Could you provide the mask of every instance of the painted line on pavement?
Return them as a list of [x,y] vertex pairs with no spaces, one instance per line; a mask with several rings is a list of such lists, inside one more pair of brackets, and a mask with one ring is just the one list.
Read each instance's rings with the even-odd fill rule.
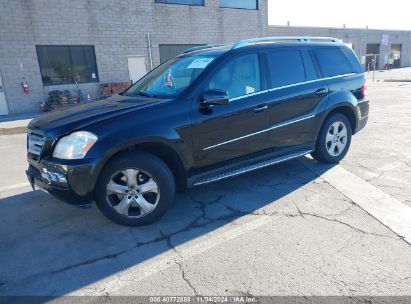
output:
[[307,159],[302,158],[301,163],[319,176],[372,216],[394,232],[404,238],[405,241],[411,244],[411,208],[381,190],[340,166],[336,166],[323,173],[323,167]]
[[209,233],[181,245],[175,247],[176,250],[170,250],[141,263],[137,265],[130,267],[119,273],[101,280],[66,295],[70,296],[101,295],[100,289],[95,286],[104,286],[104,290],[111,295],[119,293],[118,294],[124,295],[125,290],[119,291],[126,288],[130,285],[143,280],[150,276],[173,266],[177,266],[176,261],[186,260],[195,257],[202,253],[218,246],[230,240],[259,228],[275,220],[273,217],[265,216],[267,217],[259,217],[250,221],[250,217],[242,217],[232,222]]
[[[100,288],[96,288],[96,285],[101,287],[110,294],[123,294],[129,285],[145,279],[150,276],[176,265],[175,261],[190,259],[202,253],[218,246],[230,240],[257,229],[273,221],[273,217],[258,217],[250,221],[250,217],[245,216],[207,234],[188,242],[175,247],[176,251],[170,250],[112,276],[103,279],[79,290],[73,292],[68,295],[100,295]],[[358,177],[340,166],[335,166],[324,173],[322,166],[302,157],[301,163],[351,200],[357,205],[390,229],[404,238],[406,242],[411,243],[411,208],[405,205],[364,180]]]
[[[150,259],[84,287],[67,295],[100,295],[100,289],[95,286],[103,286],[106,292],[113,294],[125,289],[131,284],[143,280],[152,275],[176,265],[176,261],[191,259],[228,241],[239,237],[274,221],[277,217],[257,217],[252,219],[248,216],[244,216],[204,235],[175,247],[176,250],[169,250]],[[340,166],[335,166],[324,173],[323,166],[301,157],[301,163],[351,200],[357,205],[390,229],[404,238],[406,242],[411,243],[411,208],[400,202],[384,192]],[[0,188],[0,192],[27,186],[28,182]]]
[[27,182],[23,182],[25,183],[20,183],[7,186],[0,187],[0,193],[8,191],[22,188],[30,186],[31,185]]

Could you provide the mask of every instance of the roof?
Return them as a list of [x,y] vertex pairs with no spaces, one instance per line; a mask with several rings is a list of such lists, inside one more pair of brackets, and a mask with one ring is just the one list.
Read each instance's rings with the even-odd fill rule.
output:
[[179,55],[195,55],[199,54],[220,55],[228,51],[232,50],[241,49],[246,47],[259,46],[268,46],[272,47],[274,45],[285,46],[318,45],[327,45],[325,46],[340,45],[344,43],[340,39],[331,37],[318,37],[292,36],[290,37],[268,37],[248,39],[242,40],[232,44],[212,44],[201,46],[194,47],[184,51]]

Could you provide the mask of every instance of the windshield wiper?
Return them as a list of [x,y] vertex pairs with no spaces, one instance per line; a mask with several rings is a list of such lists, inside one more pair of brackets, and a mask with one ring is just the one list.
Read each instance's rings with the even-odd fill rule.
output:
[[158,96],[156,95],[149,94],[143,91],[138,91],[140,92],[134,92],[130,94],[132,95],[136,95],[152,98],[158,98]]
[[150,98],[159,98],[159,96],[158,95],[150,94],[147,93],[143,91],[138,91],[140,92],[128,92],[130,93],[125,92],[124,95],[129,96],[142,96]]

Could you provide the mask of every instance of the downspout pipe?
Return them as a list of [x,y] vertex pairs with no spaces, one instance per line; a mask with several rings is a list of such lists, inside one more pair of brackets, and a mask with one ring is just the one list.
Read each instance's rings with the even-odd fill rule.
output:
[[149,54],[150,66],[150,70],[153,70],[153,66],[152,51],[151,41],[150,37],[150,33],[147,33],[148,48]]

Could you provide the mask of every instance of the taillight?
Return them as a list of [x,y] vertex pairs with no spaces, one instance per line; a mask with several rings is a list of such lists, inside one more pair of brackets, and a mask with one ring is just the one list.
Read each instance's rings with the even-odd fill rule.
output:
[[364,98],[366,97],[368,92],[367,84],[366,82],[363,84],[361,89],[363,98]]

